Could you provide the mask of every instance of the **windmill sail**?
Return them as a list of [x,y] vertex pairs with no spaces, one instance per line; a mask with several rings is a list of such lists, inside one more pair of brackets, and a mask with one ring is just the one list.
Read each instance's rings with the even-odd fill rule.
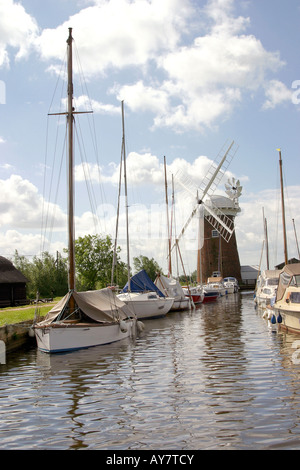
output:
[[[194,197],[197,195],[197,202],[182,229],[177,239],[177,241],[182,237],[191,221],[202,205],[204,206],[206,212],[205,217],[208,221],[220,234],[228,243],[234,230],[234,224],[232,220],[217,207],[213,203],[211,199],[208,204],[203,201],[207,196],[211,198],[223,177],[238,148],[233,141],[226,150],[225,144],[212,164],[208,172],[202,181],[199,188],[197,188],[193,181],[186,175],[179,171],[176,173],[175,177],[181,186]],[[173,249],[176,244],[174,244],[172,248]]]

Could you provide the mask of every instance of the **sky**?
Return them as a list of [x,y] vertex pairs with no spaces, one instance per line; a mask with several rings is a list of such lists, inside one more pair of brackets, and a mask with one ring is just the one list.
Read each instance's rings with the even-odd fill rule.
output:
[[[300,0],[111,0],[110,0],[0,0],[0,254],[11,259],[16,251],[29,258],[46,250],[53,254],[67,247],[66,224],[67,209],[64,142],[65,118],[48,114],[65,111],[65,67],[68,27],[72,27],[74,58],[74,103],[76,111],[94,111],[76,118],[75,180],[75,237],[98,233],[115,237],[122,135],[121,101],[124,101],[124,113],[129,213],[130,257],[144,255],[155,259],[165,270],[167,265],[167,214],[165,200],[164,155],[167,167],[169,208],[172,200],[172,174],[174,185],[175,216],[172,220],[173,234],[180,232],[194,205],[194,193],[200,186],[214,160],[234,140],[236,152],[215,194],[223,194],[228,179],[239,180],[243,190],[239,200],[240,211],[234,222],[241,265],[265,265],[263,219],[267,219],[271,269],[284,260],[279,177],[279,147],[282,154],[289,258],[298,257],[295,231],[300,230],[299,136],[300,114],[300,68],[299,64],[300,24]],[[186,239],[180,241],[186,272],[196,269],[195,254],[197,221],[193,219]],[[125,261],[125,200],[123,183],[118,239]],[[183,189],[177,180],[178,173],[186,175],[190,192]]]

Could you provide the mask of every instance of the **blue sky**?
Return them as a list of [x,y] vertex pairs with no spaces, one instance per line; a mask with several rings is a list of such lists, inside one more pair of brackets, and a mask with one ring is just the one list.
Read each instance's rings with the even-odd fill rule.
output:
[[[292,223],[294,218],[296,229],[300,228],[299,139],[300,84],[299,55],[300,33],[299,25],[300,5],[299,0],[241,0],[135,0],[26,0],[20,1],[0,0],[0,180],[1,186],[0,255],[11,257],[16,249],[23,255],[38,255],[42,247],[53,253],[66,247],[65,224],[66,205],[64,176],[57,198],[50,201],[51,158],[45,142],[55,142],[56,121],[47,115],[53,98],[58,108],[61,97],[53,94],[64,57],[69,26],[73,28],[73,35],[94,113],[91,121],[96,130],[98,152],[95,160],[91,145],[87,143],[87,166],[93,190],[97,198],[99,231],[114,234],[118,172],[121,144],[121,100],[125,101],[125,119],[132,240],[131,254],[152,256],[165,267],[165,223],[163,159],[166,155],[169,175],[181,169],[197,187],[225,142],[234,140],[239,148],[230,166],[228,175],[240,180],[243,190],[240,202],[241,212],[236,219],[236,232],[241,264],[258,264],[263,240],[262,207],[268,220],[270,238],[271,264],[283,261],[282,237],[279,204],[278,148],[282,148],[286,193],[286,210],[290,257],[298,257]],[[76,235],[82,235],[94,231],[94,220],[86,193],[81,161],[76,162]],[[53,229],[41,246],[41,227],[49,201],[55,210]],[[178,209],[177,233],[193,208],[189,200],[176,193]],[[74,93],[78,109],[84,109],[83,93],[75,72]],[[188,249],[188,271],[195,268],[193,250]],[[44,187],[44,167],[46,162],[49,170]],[[58,174],[56,167],[53,179],[53,194]],[[97,181],[100,164],[101,184]],[[219,190],[224,191],[225,178]]]

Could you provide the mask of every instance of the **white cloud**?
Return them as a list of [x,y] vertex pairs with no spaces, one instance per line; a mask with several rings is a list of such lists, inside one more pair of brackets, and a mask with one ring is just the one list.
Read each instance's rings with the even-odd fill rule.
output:
[[204,10],[209,20],[206,33],[195,38],[192,44],[182,45],[163,51],[156,59],[156,63],[159,69],[164,75],[164,79],[154,80],[153,76],[141,79],[134,83],[115,86],[114,90],[118,98],[126,100],[126,105],[135,112],[151,111],[154,115],[154,127],[169,127],[178,131],[193,129],[201,130],[205,127],[215,125],[219,120],[227,117],[242,100],[245,94],[255,92],[259,89],[264,87],[268,75],[280,69],[284,65],[277,52],[268,52],[259,40],[252,35],[247,35],[243,32],[249,24],[249,19],[241,17],[235,18],[233,14],[234,0],[215,0],[208,2]]
[[263,109],[272,109],[279,105],[283,103],[292,101],[292,94],[294,93],[281,82],[277,80],[272,80],[267,83],[265,92],[267,99],[263,105]]
[[33,45],[38,33],[38,27],[34,18],[28,14],[20,3],[16,3],[12,0],[0,0],[0,66],[9,66],[10,60],[8,50],[9,46],[17,50],[16,59],[20,59],[26,57],[29,51]]
[[72,26],[80,54],[81,62],[85,74],[103,73],[109,68],[120,69],[129,66],[143,66],[150,60],[155,58],[160,51],[172,49],[179,41],[182,29],[185,25],[185,20],[189,14],[189,2],[185,0],[154,0],[150,1],[142,0],[137,1],[117,0],[99,0],[93,5],[83,9],[78,13],[74,15],[66,22],[55,29],[45,29],[42,33],[37,42],[42,58],[47,59],[63,57],[67,28]]
[[[46,203],[44,203],[41,195],[39,195],[38,190],[32,183],[18,175],[11,175],[7,180],[0,180],[1,189],[0,196],[0,210],[1,214],[0,223],[1,228],[8,226],[14,229],[21,229],[40,230],[42,221],[45,216],[46,212],[43,215],[43,208],[47,209]],[[55,227],[65,226],[65,218],[61,211],[57,206],[50,204],[48,208],[50,214],[55,214]]]
[[[242,211],[236,218],[236,225],[237,241],[239,250],[243,255],[241,262],[244,264],[259,264],[261,251],[264,238],[263,225],[263,213],[262,209],[264,208],[264,215],[267,220],[269,249],[271,269],[276,265],[284,261],[282,219],[280,191],[268,189],[255,194],[246,194],[241,197],[240,204]],[[292,218],[294,218],[296,227],[300,227],[300,218],[298,209],[300,193],[300,186],[285,187],[286,201],[286,220],[288,244],[288,252],[289,258],[298,256],[294,232],[292,224]],[[264,253],[263,260],[265,266],[266,258]]]
[[[118,107],[110,104],[105,104],[96,100],[92,99],[91,99],[86,95],[82,95],[74,98],[74,103],[77,111],[79,110],[92,111],[98,114],[113,115],[120,115],[121,111],[119,105]],[[62,100],[65,101],[66,103],[66,100]]]
[[[8,62],[7,45],[19,47],[18,57],[25,56],[33,42],[42,59],[53,62],[49,68],[56,68],[55,61],[61,61],[65,56],[68,27],[72,26],[75,43],[78,47],[82,69],[87,77],[121,71],[134,70],[136,79],[132,83],[116,81],[109,91],[126,102],[127,107],[135,112],[149,112],[153,114],[153,128],[167,127],[179,132],[192,129],[200,130],[217,125],[219,121],[227,118],[242,101],[245,94],[264,88],[270,74],[277,72],[283,65],[278,52],[268,52],[258,38],[245,32],[250,24],[249,18],[235,15],[235,0],[209,0],[201,6],[189,0],[95,0],[56,28],[43,30],[39,36],[37,26],[33,18],[27,14],[22,6],[10,0],[0,0],[4,15],[1,19],[3,28],[2,64]],[[266,92],[268,100],[263,107],[270,108],[288,99],[288,90],[274,79]],[[95,112],[113,114],[120,113],[116,106],[93,100],[92,105]],[[81,95],[76,106],[81,107],[88,99]],[[20,27],[16,27],[12,20],[15,16]]]

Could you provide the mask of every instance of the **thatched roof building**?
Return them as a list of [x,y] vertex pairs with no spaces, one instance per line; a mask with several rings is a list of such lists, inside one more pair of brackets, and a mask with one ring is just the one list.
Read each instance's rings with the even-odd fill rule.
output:
[[26,284],[28,280],[24,275],[13,266],[12,262],[5,258],[0,255],[0,307],[4,307],[23,304],[27,303],[26,296]]

